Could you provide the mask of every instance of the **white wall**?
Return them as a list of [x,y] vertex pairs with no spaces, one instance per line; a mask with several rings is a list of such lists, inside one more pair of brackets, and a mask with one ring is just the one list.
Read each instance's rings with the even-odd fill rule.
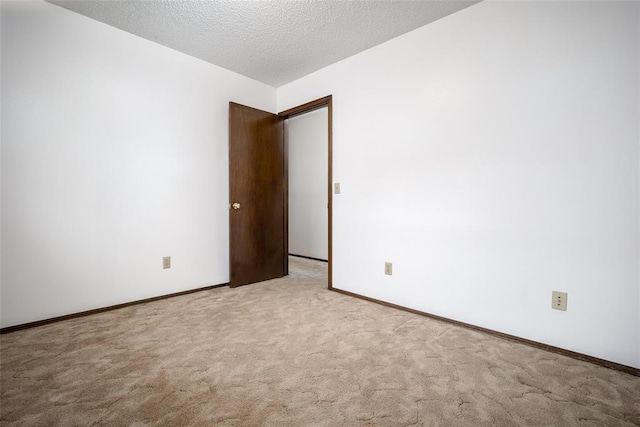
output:
[[328,166],[328,108],[326,107],[311,112],[290,118],[285,121],[285,136],[288,146],[289,184],[289,253],[320,259],[328,260],[328,211],[327,207],[328,199],[327,188]]
[[[322,96],[333,94],[334,181],[341,182],[342,194],[334,197],[334,287],[628,365],[640,367],[639,244],[639,4],[635,2],[483,2],[277,89],[279,111]],[[551,310],[551,290],[568,291],[568,312]],[[384,276],[384,261],[394,262],[394,276]]]
[[[2,2],[2,248],[1,323],[3,327],[174,292],[228,282],[228,101],[235,101],[266,110],[275,111],[275,89],[45,2]],[[162,270],[162,256],[172,256],[172,269]]]

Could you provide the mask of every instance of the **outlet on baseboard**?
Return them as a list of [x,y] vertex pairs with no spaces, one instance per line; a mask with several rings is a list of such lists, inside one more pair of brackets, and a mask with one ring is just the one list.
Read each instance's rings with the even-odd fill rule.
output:
[[392,275],[392,272],[393,266],[391,262],[385,262],[385,275]]
[[552,291],[552,308],[557,310],[566,311],[567,309],[567,298],[568,294],[564,292],[556,291]]
[[167,269],[171,268],[171,257],[169,256],[165,256],[167,257],[163,257],[163,269]]

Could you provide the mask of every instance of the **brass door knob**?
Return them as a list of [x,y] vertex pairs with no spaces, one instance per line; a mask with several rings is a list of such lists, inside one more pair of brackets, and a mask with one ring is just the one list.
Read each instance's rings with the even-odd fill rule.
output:
[[238,202],[232,204],[232,208],[235,210],[240,209],[241,206],[240,203],[236,203]]

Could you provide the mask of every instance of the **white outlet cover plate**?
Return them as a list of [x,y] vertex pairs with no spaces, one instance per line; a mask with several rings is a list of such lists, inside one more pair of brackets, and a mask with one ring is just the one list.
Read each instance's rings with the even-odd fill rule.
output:
[[557,310],[566,311],[567,309],[567,302],[568,294],[565,292],[556,291],[552,291],[552,308]]

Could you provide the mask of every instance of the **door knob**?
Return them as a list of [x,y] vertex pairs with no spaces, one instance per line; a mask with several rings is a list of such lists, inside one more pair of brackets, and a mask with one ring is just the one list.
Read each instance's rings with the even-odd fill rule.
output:
[[241,206],[240,203],[236,203],[238,202],[232,204],[232,208],[235,210],[240,209]]

